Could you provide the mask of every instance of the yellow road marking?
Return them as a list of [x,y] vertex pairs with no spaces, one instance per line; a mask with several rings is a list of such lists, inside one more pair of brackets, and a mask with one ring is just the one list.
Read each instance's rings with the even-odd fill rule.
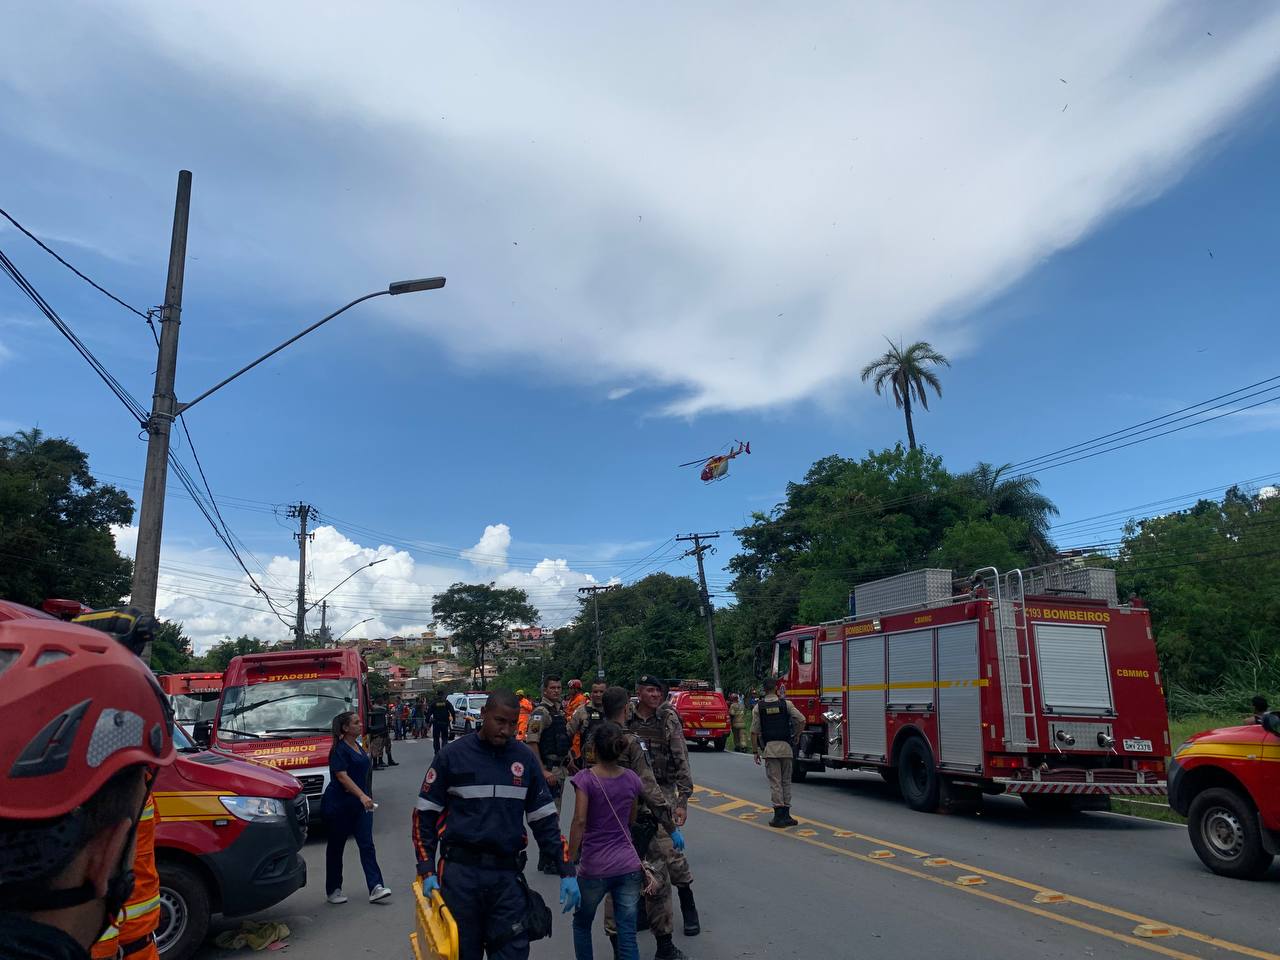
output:
[[[1071,917],[1006,898],[974,886],[960,886],[955,881],[861,853],[790,831],[774,831],[762,824],[747,821],[746,825],[774,833],[787,833],[799,842],[810,844],[860,861],[894,870],[1081,929],[1180,960],[1204,960],[1199,957],[1168,948],[1145,939],[1120,933]],[[1066,893],[1063,901],[1141,925],[1170,930],[1172,935],[1259,960],[1280,960],[1280,954],[1261,950],[1188,929],[1163,923],[1144,916]],[[826,823],[799,817],[801,824],[822,829],[910,854],[931,866],[951,865],[961,870],[1040,894],[1045,892],[1043,886],[979,867],[930,855],[926,852],[854,831],[845,831]],[[750,821],[756,818],[751,814],[738,814],[738,820]],[[715,809],[701,808],[703,812],[715,814]],[[695,787],[695,791],[706,791],[701,787]],[[721,792],[725,798],[732,795]]]
[[702,807],[710,812],[723,813],[745,806],[755,806],[749,801],[739,799],[735,799],[711,808]]

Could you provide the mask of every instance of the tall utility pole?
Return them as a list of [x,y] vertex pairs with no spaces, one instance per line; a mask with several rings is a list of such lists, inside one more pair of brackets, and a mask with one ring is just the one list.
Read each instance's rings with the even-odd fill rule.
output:
[[591,595],[592,600],[595,625],[595,642],[597,658],[597,679],[605,679],[605,674],[602,661],[602,644],[598,608],[597,595],[602,592],[606,592],[616,588],[617,584],[612,585],[592,585],[578,588],[578,593]]
[[709,550],[715,551],[711,546],[703,544],[703,540],[718,539],[719,534],[695,534],[684,536],[676,536],[676,542],[691,542],[695,545],[682,556],[695,556],[697,562],[702,610],[706,620],[714,689],[718,692],[722,692],[719,666],[714,627],[714,611],[711,605],[704,569],[703,554]]
[[306,646],[305,636],[306,630],[305,626],[306,610],[305,594],[307,542],[314,534],[308,534],[307,524],[314,507],[301,502],[288,507],[288,516],[299,520],[300,528],[298,533],[294,535],[299,543],[299,577],[297,597],[295,632],[295,648],[301,649]]
[[149,614],[155,613],[171,428],[178,409],[175,393],[176,368],[180,326],[192,179],[190,171],[181,170],[178,178],[165,297],[162,309],[159,353],[155,376],[152,411],[145,426],[148,437],[147,455],[139,515],[139,522],[130,603]]
[[321,645],[327,647],[329,644],[329,633],[327,625],[327,600],[321,601],[321,624],[319,633]]

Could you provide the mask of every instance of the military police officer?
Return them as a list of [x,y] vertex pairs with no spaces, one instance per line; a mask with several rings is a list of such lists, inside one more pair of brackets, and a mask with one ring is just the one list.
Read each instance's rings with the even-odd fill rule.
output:
[[761,764],[763,758],[770,787],[774,816],[768,826],[783,828],[797,825],[798,821],[790,816],[792,768],[795,744],[804,728],[805,717],[797,708],[777,692],[777,679],[767,678],[764,683],[764,697],[758,701],[753,711],[751,733],[756,763]]
[[566,913],[578,906],[580,894],[559,826],[559,816],[536,756],[515,738],[519,709],[515,695],[506,689],[491,693],[482,712],[482,724],[477,733],[447,744],[437,753],[424,779],[413,820],[413,842],[425,894],[438,888],[458,925],[460,960],[480,960],[486,953],[490,960],[527,960],[530,943],[525,929],[526,899],[523,877],[526,818],[544,859],[551,861],[561,878],[560,900]]
[[607,685],[604,679],[597,679],[591,684],[589,700],[568,716],[567,728],[573,747],[572,754],[574,763],[581,768],[595,764],[591,742],[591,735],[594,730],[605,718],[602,708],[602,701]]
[[436,688],[434,699],[429,708],[429,715],[432,726],[433,750],[437,754],[452,738],[452,724],[456,715],[455,709],[445,694],[444,688]]
[[[557,812],[561,809],[564,782],[569,774],[567,767],[570,761],[570,739],[567,728],[567,721],[561,705],[562,682],[559,676],[550,675],[544,678],[542,698],[533,710],[528,723],[525,742],[537,758],[552,794]],[[543,873],[556,873],[556,865],[543,856],[537,868]]]
[[[677,829],[686,822],[688,801],[694,789],[681,720],[671,705],[665,701],[666,685],[654,675],[644,675],[637,683],[638,702],[628,709],[626,728],[636,735],[646,750],[656,780],[672,807],[672,822]],[[671,942],[673,922],[670,886],[675,885],[679,897],[685,936],[694,936],[700,932],[700,921],[691,888],[692,875],[683,852],[675,848],[671,832],[660,827],[650,849],[651,863],[658,872],[661,888],[658,893],[644,898],[650,924],[658,941],[657,960],[669,960],[683,955]]]

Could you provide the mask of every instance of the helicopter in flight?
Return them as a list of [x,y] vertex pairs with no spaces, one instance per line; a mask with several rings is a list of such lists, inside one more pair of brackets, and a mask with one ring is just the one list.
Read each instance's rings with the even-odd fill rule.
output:
[[730,461],[743,454],[751,454],[750,442],[735,441],[737,445],[729,444],[723,452],[678,465],[682,467],[701,465],[700,479],[705,483],[712,483],[725,478],[728,474]]

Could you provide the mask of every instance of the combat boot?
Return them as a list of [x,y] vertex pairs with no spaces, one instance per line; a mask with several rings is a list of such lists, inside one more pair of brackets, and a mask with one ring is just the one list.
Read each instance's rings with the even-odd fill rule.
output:
[[784,807],[778,806],[774,808],[774,815],[767,825],[771,827],[780,828],[788,826],[783,816]]
[[671,934],[657,936],[657,949],[655,955],[655,960],[688,960],[687,955],[680,950],[673,942]]
[[690,885],[678,885],[677,889],[683,921],[683,931],[685,936],[697,936],[700,932],[700,925],[698,913]]
[[790,815],[790,806],[785,806],[781,808],[783,825],[787,827],[793,826],[797,826],[799,822]]

